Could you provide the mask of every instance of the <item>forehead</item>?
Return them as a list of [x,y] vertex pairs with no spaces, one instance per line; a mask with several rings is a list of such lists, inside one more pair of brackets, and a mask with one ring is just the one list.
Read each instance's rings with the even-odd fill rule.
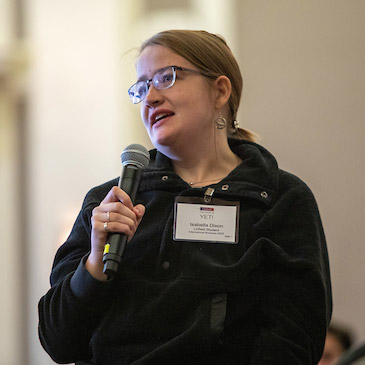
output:
[[155,72],[161,68],[168,66],[175,66],[192,67],[191,63],[181,56],[175,53],[168,48],[163,46],[157,45],[152,45],[146,47],[142,52],[136,63],[136,69],[138,78],[145,76],[149,78],[152,77]]

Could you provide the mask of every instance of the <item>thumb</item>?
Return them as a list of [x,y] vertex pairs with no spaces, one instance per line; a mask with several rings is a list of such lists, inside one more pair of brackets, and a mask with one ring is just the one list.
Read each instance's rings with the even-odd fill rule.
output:
[[135,206],[133,210],[137,217],[137,220],[138,224],[139,224],[143,217],[145,212],[145,206],[141,205],[143,204],[139,204]]

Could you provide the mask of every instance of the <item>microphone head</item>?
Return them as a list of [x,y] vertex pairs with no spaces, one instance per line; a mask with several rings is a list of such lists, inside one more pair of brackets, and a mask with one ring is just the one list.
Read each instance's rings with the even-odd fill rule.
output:
[[148,150],[143,146],[139,144],[131,144],[126,147],[122,153],[121,156],[122,165],[124,166],[129,165],[133,165],[137,167],[138,168],[143,168],[147,167],[149,163],[150,157]]

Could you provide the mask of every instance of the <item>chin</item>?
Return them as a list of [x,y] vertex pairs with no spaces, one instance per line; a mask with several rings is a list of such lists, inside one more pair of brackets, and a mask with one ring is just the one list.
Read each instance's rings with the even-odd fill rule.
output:
[[174,144],[171,140],[163,139],[162,141],[161,139],[157,140],[156,139],[152,141],[152,142],[156,149],[168,157],[171,158],[174,156],[174,152],[175,148],[173,148]]
[[171,146],[173,146],[175,139],[173,136],[161,135],[153,135],[155,136],[150,136],[150,138],[154,146],[159,149],[162,148],[167,148]]

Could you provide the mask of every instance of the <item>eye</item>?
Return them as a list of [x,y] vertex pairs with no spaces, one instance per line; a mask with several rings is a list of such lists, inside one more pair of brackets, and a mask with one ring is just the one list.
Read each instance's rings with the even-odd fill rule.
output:
[[166,72],[162,77],[162,81],[163,83],[170,82],[173,80],[173,76],[172,72]]
[[136,84],[136,86],[135,91],[137,95],[142,96],[146,93],[146,86],[145,82],[140,82]]
[[153,79],[153,82],[154,86],[158,89],[162,89],[167,88],[172,85],[172,84],[174,80],[174,74],[172,68],[168,68],[160,71],[156,73]]

